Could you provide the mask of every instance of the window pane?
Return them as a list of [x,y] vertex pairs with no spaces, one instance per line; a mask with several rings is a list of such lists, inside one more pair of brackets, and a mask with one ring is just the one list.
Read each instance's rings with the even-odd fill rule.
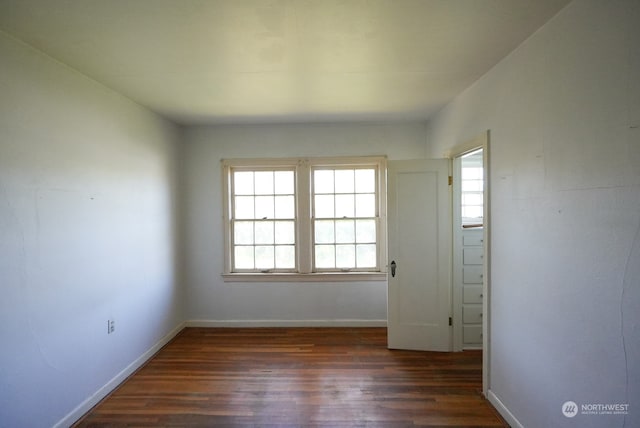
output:
[[253,172],[249,171],[238,171],[234,172],[233,179],[234,190],[236,195],[252,195],[254,190],[253,182],[254,184]]
[[254,246],[236,246],[235,248],[234,261],[236,269],[254,269]]
[[356,248],[357,257],[357,261],[356,268],[375,268],[377,264],[376,261],[376,244],[370,244],[368,245],[357,245]]
[[279,221],[275,223],[275,244],[295,244],[295,225],[293,221]]
[[335,214],[336,218],[349,217],[355,217],[355,208],[354,195],[350,194],[351,195],[335,195]]
[[240,244],[251,245],[254,243],[253,234],[253,222],[248,222],[245,221],[241,222],[234,222],[234,244]]
[[274,194],[274,171],[255,171],[255,194],[268,195]]
[[255,246],[255,264],[257,269],[270,269],[274,268],[274,246]]
[[235,198],[235,219],[254,219],[254,197],[250,196],[239,196]]
[[376,224],[375,220],[356,220],[356,242],[361,243],[376,243]]
[[483,181],[481,180],[462,180],[461,185],[461,189],[463,192],[470,191],[483,191]]
[[315,198],[315,218],[334,218],[334,195],[316,195]]
[[335,193],[354,193],[354,170],[335,170]]
[[482,205],[483,203],[483,194],[481,193],[463,193],[462,196],[463,202],[461,202],[465,205]]
[[323,220],[321,221],[315,221],[315,243],[335,243],[334,224],[334,220]]
[[316,268],[335,268],[335,249],[333,245],[315,245],[315,264]]
[[355,267],[355,245],[336,245],[336,267],[341,268],[351,268]]
[[462,209],[462,217],[471,218],[482,218],[483,214],[483,208],[480,206],[463,206]]
[[275,218],[285,218],[290,219],[295,218],[295,200],[294,196],[275,196]]
[[255,244],[274,244],[274,222],[269,221],[263,222],[255,222]]
[[323,193],[334,193],[334,174],[333,170],[314,170],[314,191],[316,194]]
[[255,218],[259,219],[270,218],[268,219],[274,218],[274,196],[255,196]]
[[275,267],[279,269],[290,269],[295,268],[295,246],[291,245],[286,246],[275,246]]
[[336,242],[341,243],[355,243],[355,225],[353,220],[340,220],[336,222],[336,233]]
[[275,183],[274,194],[287,194],[291,195],[294,194],[294,171],[275,171]]
[[463,167],[461,173],[462,171],[462,180],[473,179],[483,179],[483,168],[481,167]]
[[359,194],[355,196],[356,204],[356,208],[355,217],[376,217],[375,194]]
[[355,171],[355,193],[375,193],[375,169],[359,169]]

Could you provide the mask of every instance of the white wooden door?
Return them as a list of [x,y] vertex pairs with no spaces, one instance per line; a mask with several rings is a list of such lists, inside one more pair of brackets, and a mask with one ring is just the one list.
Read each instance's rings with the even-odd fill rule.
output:
[[450,193],[448,181],[449,163],[446,159],[426,160],[394,161],[388,163],[388,250],[389,264],[388,297],[388,348],[395,349],[451,351],[451,328],[448,323],[451,312],[451,212]]

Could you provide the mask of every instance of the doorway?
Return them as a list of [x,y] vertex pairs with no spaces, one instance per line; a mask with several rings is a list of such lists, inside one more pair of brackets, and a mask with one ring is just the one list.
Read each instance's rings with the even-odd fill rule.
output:
[[483,290],[484,230],[483,201],[483,149],[481,148],[454,158],[454,192],[453,202],[454,206],[453,237],[453,264],[454,350],[481,349],[483,334],[482,330],[483,318],[482,304],[484,295]]
[[449,156],[452,160],[453,183],[452,188],[453,240],[452,304],[453,322],[453,350],[483,349],[483,390],[486,396],[489,386],[490,285],[490,244],[489,169],[489,130],[476,138],[453,149]]

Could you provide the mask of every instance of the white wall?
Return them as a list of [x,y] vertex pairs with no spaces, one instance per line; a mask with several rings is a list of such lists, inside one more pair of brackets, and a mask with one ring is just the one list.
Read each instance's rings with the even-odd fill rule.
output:
[[[491,158],[492,262],[490,390],[524,427],[591,427],[640,426],[640,24],[640,3],[636,0],[576,0],[428,123],[428,141],[434,157],[490,128],[491,132]],[[561,405],[568,400],[581,404],[629,403],[629,415],[624,416],[580,415],[568,420],[561,414]]]
[[393,125],[353,124],[276,125],[199,127],[187,129],[184,149],[186,233],[185,269],[188,287],[187,318],[193,320],[256,322],[262,325],[272,325],[281,320],[296,325],[304,325],[317,321],[330,324],[346,320],[364,322],[386,322],[386,282],[296,283],[225,283],[220,276],[223,271],[222,208],[220,159],[228,158],[388,155],[388,159],[424,158],[426,149],[424,123],[407,123]]
[[[47,427],[58,423],[182,322],[180,293],[178,288],[176,198],[176,145],[180,130],[132,102],[43,55],[0,33],[0,238],[0,427]],[[116,333],[107,335],[107,319],[115,319]]]

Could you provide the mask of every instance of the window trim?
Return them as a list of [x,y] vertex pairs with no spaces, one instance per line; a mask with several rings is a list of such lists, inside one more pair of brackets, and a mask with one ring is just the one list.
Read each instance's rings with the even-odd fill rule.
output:
[[269,273],[249,273],[245,272],[229,273],[222,274],[223,282],[237,282],[241,283],[262,282],[359,282],[387,281],[387,274],[386,272],[339,272],[297,273],[281,273],[277,272]]
[[[292,158],[238,158],[221,160],[223,192],[223,220],[224,270],[222,276],[225,282],[294,282],[317,281],[321,282],[354,281],[384,281],[387,277],[387,246],[386,237],[387,233],[386,192],[386,156],[363,156],[361,157],[314,157]],[[377,186],[376,190],[378,221],[377,253],[378,251],[377,270],[323,271],[313,272],[313,220],[311,216],[313,192],[311,175],[314,167],[360,168],[365,166],[374,166],[377,170]],[[295,174],[296,234],[296,272],[233,272],[231,212],[231,183],[230,174],[233,169],[241,169],[252,170],[252,168],[284,168],[293,169]]]

